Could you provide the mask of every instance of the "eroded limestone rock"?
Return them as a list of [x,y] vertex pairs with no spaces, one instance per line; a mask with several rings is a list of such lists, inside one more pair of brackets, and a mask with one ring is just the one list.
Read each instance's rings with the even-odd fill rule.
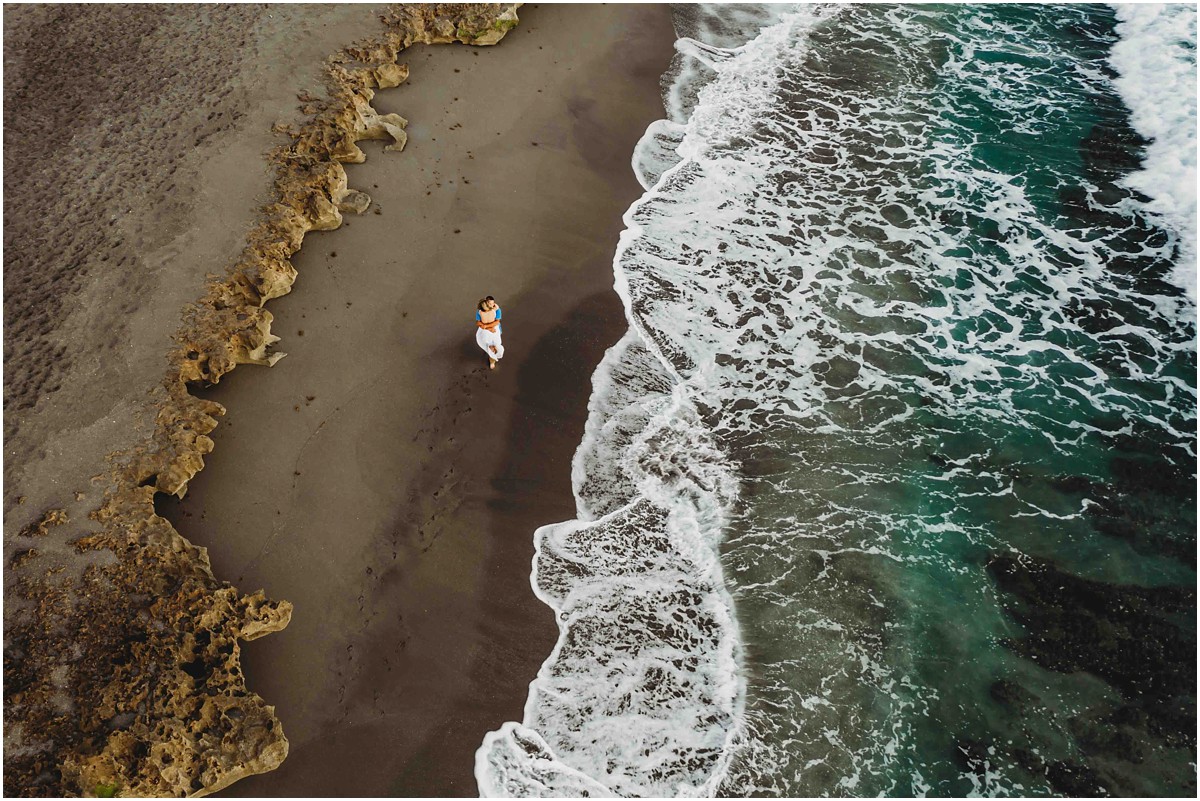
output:
[[357,214],[363,214],[369,208],[372,201],[370,196],[364,192],[352,190],[349,190],[343,197],[339,204],[339,210],[344,213],[349,212]]
[[250,236],[250,244],[228,278],[212,283],[206,297],[189,310],[178,339],[180,346],[173,357],[185,382],[213,383],[239,363],[274,364],[282,355],[268,350],[279,339],[270,333],[271,316],[261,309],[266,300],[286,293],[297,276],[288,259],[300,248],[305,232],[334,230],[342,224],[342,209],[359,213],[369,207],[369,196],[348,188],[343,163],[361,163],[366,157],[356,143],[366,139],[390,140],[385,151],[402,151],[407,141],[407,120],[395,114],[380,114],[370,105],[377,89],[397,86],[408,79],[409,67],[395,63],[401,51],[415,43],[495,44],[517,23],[516,4],[416,4],[393,7],[382,17],[386,31],[379,37],[344,49],[326,60],[328,96],[325,100],[306,94],[299,95],[313,115],[304,125],[279,129],[290,141],[274,151],[276,201],[263,210],[263,220]]
[[113,493],[88,526],[75,529],[61,512],[50,512],[30,531],[50,551],[35,570],[20,570],[11,597],[24,607],[8,618],[5,655],[6,745],[5,794],[174,796],[201,792],[277,766],[287,754],[287,742],[271,708],[246,688],[241,673],[239,639],[251,639],[287,626],[292,605],[267,601],[260,592],[247,596],[213,577],[205,551],[186,541],[166,520],[154,514],[152,486],[132,487]]

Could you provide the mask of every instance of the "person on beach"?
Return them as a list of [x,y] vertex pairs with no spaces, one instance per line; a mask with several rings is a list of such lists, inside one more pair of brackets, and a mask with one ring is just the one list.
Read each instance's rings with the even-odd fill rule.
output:
[[476,337],[477,344],[485,351],[489,359],[489,369],[494,369],[498,360],[504,357],[504,349],[501,338],[501,322],[502,310],[491,295],[479,301],[477,306],[476,319],[477,326]]

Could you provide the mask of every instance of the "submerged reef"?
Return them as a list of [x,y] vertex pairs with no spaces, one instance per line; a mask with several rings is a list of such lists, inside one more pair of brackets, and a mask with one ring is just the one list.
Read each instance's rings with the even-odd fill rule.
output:
[[[1196,742],[1196,697],[1195,588],[1175,585],[1147,587],[1091,580],[1066,572],[1051,562],[1026,555],[995,554],[987,568],[1000,591],[1006,613],[1025,633],[1005,641],[1007,648],[1050,672],[1097,677],[1113,689],[1110,699],[1068,719],[1069,733],[1081,758],[1075,762],[1047,761],[1035,749],[1018,747],[1009,755],[1032,774],[1044,775],[1056,793],[1071,796],[1090,795],[1153,796],[1153,789],[1139,782],[1152,775],[1175,776],[1184,795],[1195,794],[1194,769]],[[991,689],[992,699],[1032,716],[1037,701],[1029,690],[1009,681],[998,681]],[[1004,743],[959,743],[966,770],[986,765],[988,749],[1010,750]]]
[[349,188],[342,163],[366,160],[356,143],[364,139],[390,139],[387,150],[402,150],[406,120],[394,114],[379,115],[370,104],[376,90],[400,85],[409,73],[396,59],[412,43],[495,44],[517,23],[516,4],[397,5],[382,15],[382,34],[345,49],[326,60],[326,97],[300,96],[307,122],[277,129],[286,141],[269,155],[275,171],[273,201],[264,207],[239,259],[223,276],[212,276],[203,297],[188,307],[169,356],[152,435],[109,459],[107,469],[94,480],[104,487],[104,502],[83,521],[71,521],[62,509],[47,510],[5,552],[5,688],[4,792],[11,796],[197,796],[215,792],[248,775],[275,769],[287,755],[288,743],[273,708],[245,687],[238,644],[285,628],[292,613],[291,603],[266,599],[261,592],[245,595],[213,575],[206,550],[191,544],[154,510],[157,492],[181,497],[215,445],[209,436],[225,409],[190,392],[216,383],[238,364],[274,365],[281,357],[265,303],[290,291],[297,274],[290,261],[308,231],[336,229],[346,212],[363,213],[371,199]]

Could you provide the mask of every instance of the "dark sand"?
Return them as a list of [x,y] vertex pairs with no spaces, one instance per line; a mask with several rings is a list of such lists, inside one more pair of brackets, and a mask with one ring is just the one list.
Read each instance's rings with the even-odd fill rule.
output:
[[[626,208],[642,193],[628,166],[633,147],[649,122],[663,115],[657,82],[673,52],[667,6],[532,5],[521,8],[522,23],[497,48],[417,47],[401,56],[412,68],[411,84],[380,93],[374,106],[410,119],[407,151],[390,155],[368,142],[366,164],[348,167],[350,186],[370,192],[377,205],[336,232],[310,234],[294,260],[300,276],[292,293],[269,304],[286,358],[270,369],[243,367],[207,393],[230,410],[213,436],[217,446],[183,502],[165,499],[158,506],[186,538],[208,548],[215,574],[247,592],[258,588],[296,604],[289,629],[245,646],[243,658],[248,687],[275,706],[291,744],[290,756],[278,771],[244,780],[225,793],[257,796],[475,795],[473,754],[486,732],[521,717],[527,688],[558,634],[551,613],[533,595],[528,583],[534,528],[574,516],[569,463],[582,435],[592,369],[626,328],[610,266]],[[473,303],[489,293],[504,306],[506,357],[492,373],[473,337]]]

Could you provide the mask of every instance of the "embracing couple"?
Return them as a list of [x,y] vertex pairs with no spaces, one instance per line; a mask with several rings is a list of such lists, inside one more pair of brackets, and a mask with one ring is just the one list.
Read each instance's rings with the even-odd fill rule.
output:
[[501,338],[501,324],[502,310],[491,295],[479,301],[475,318],[477,324],[476,341],[489,357],[489,369],[495,369],[497,361],[503,357],[504,349]]

